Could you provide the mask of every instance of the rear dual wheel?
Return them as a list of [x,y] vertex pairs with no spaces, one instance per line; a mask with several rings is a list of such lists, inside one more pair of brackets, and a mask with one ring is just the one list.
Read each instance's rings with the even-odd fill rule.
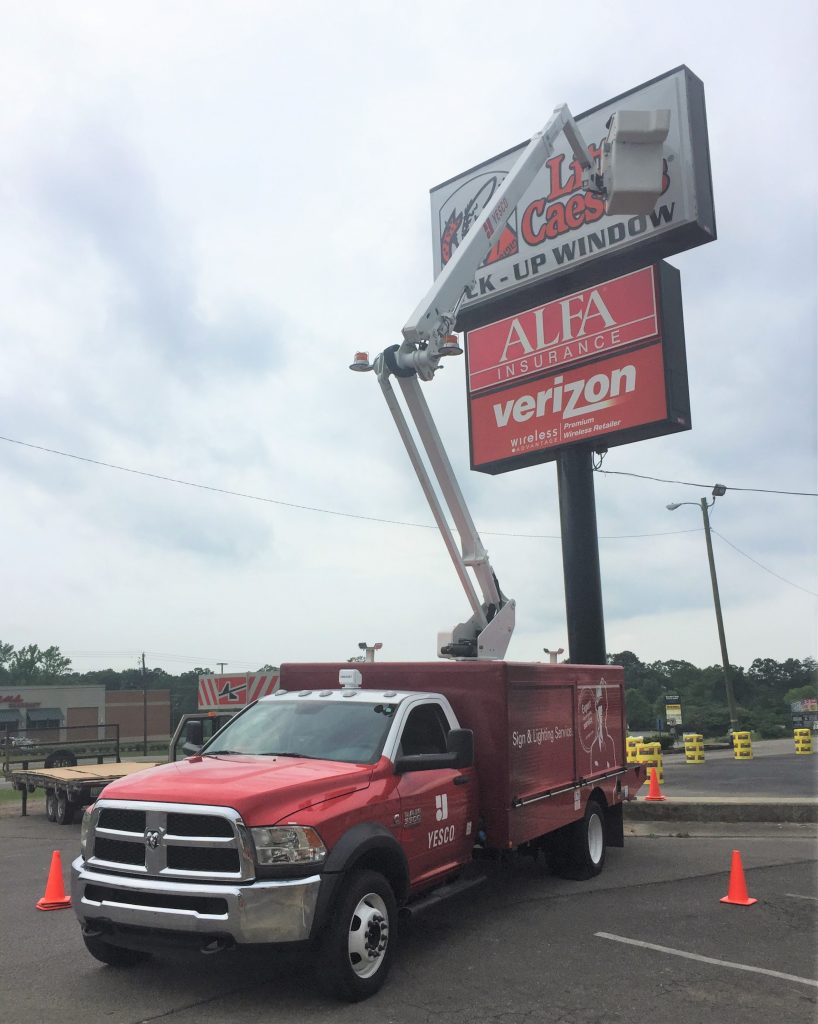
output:
[[604,819],[604,810],[596,800],[588,800],[583,818],[560,830],[552,836],[551,857],[551,864],[556,873],[564,877],[581,880],[588,879],[600,874],[604,866],[606,851]]

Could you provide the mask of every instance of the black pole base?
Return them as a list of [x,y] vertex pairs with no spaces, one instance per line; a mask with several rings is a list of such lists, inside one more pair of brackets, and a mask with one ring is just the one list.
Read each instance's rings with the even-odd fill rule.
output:
[[606,665],[606,651],[593,474],[593,453],[586,449],[572,449],[558,456],[557,466],[569,656],[571,663]]

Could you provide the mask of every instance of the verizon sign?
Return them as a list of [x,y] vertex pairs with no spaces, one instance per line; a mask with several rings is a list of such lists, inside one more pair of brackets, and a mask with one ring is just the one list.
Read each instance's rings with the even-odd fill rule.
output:
[[466,333],[471,459],[472,468],[493,474],[554,459],[564,448],[580,444],[600,449],[690,428],[690,419],[679,276],[676,269],[664,264],[642,269],[537,306]]
[[[517,204],[478,273],[458,314],[457,330],[467,330],[529,305],[533,295],[536,302],[650,263],[716,238],[703,85],[684,65],[576,117],[592,157],[597,157],[607,133],[607,121],[617,109],[671,109],[670,132],[664,146],[663,193],[648,216],[606,216],[603,199],[583,190],[581,169],[564,138]],[[469,231],[485,222],[484,212],[525,146],[517,146],[430,190],[435,276],[441,272]]]

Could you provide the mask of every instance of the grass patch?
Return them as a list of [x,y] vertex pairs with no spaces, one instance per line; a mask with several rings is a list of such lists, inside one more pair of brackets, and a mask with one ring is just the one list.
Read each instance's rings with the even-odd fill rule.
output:
[[[20,791],[9,788],[2,788],[0,791],[0,804],[8,804],[13,802],[20,803],[21,799],[21,795]],[[44,798],[44,791],[39,790],[34,794],[29,793],[29,801],[36,799],[40,799]]]

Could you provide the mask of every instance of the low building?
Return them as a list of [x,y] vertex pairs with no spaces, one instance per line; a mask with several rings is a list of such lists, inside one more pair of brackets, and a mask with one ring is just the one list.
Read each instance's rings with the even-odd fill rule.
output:
[[150,740],[166,740],[170,732],[170,690],[107,690],[101,685],[4,686],[0,683],[0,739],[7,734],[30,733],[45,742],[65,742],[103,738],[114,739],[115,732],[112,726],[119,726],[119,741]]

